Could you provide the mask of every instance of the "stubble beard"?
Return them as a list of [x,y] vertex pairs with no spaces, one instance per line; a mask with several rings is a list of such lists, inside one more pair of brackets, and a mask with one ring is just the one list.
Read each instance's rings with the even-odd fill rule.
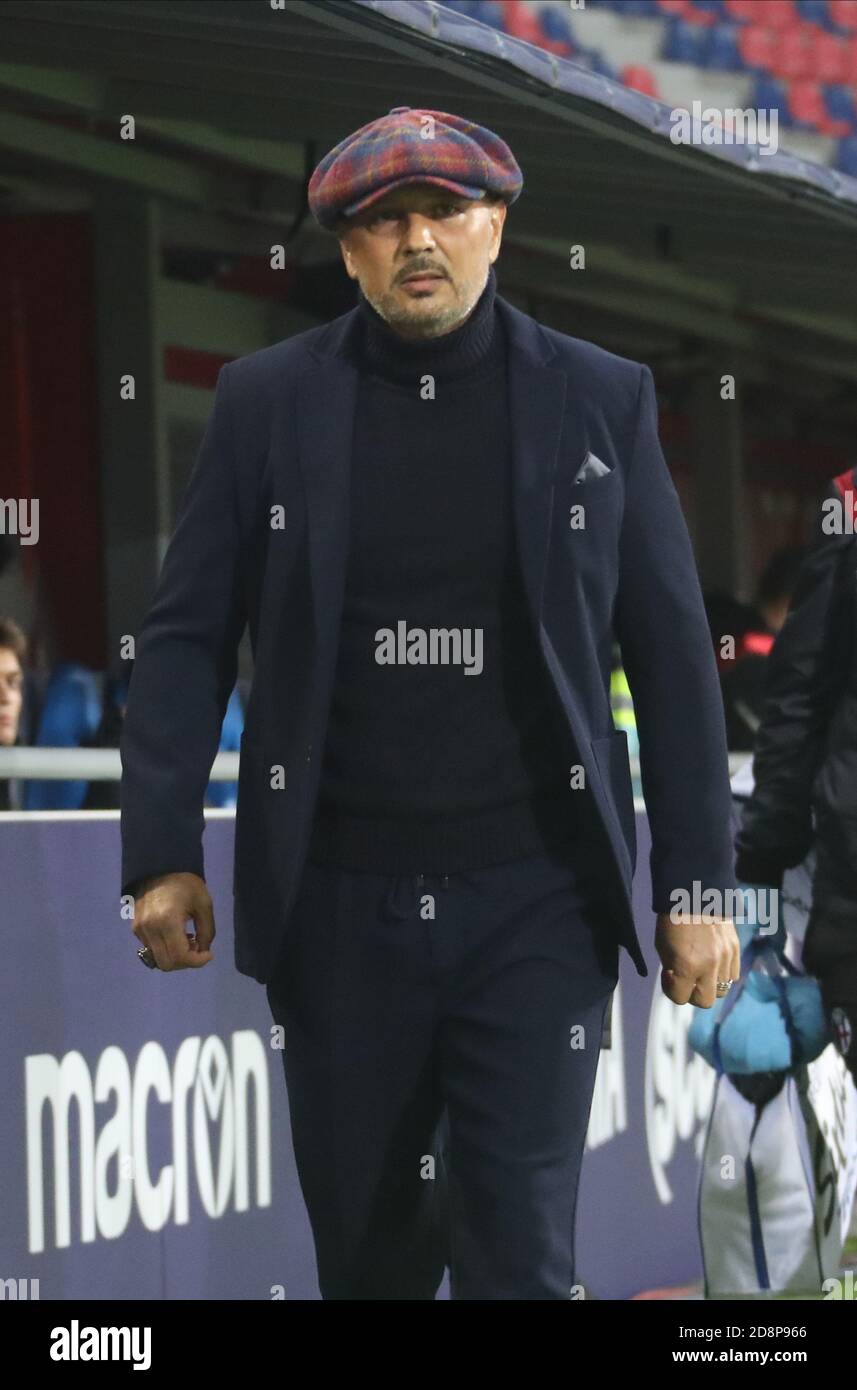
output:
[[446,283],[450,285],[454,292],[452,300],[436,307],[426,300],[416,301],[411,305],[402,303],[395,290],[385,291],[375,295],[369,293],[361,286],[362,293],[372,307],[390,328],[405,338],[416,340],[433,338],[452,331],[469,316],[481,296],[488,279],[489,266],[481,282],[455,282],[448,278]]

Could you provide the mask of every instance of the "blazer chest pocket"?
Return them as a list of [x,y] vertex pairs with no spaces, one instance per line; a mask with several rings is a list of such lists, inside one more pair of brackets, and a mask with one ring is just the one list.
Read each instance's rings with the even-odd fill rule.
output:
[[591,483],[609,479],[615,471],[615,466],[604,462],[601,458],[591,451],[587,451],[582,461],[573,475],[572,482],[575,487],[585,486]]
[[555,511],[562,529],[571,533],[586,531],[594,518],[602,519],[609,525],[611,518],[620,516],[623,493],[620,468],[615,463],[611,468],[597,456],[588,451],[577,465],[573,462],[559,473],[556,484]]

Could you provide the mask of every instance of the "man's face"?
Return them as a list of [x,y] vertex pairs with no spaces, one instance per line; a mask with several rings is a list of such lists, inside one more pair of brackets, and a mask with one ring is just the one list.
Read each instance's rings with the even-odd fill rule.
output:
[[0,745],[13,745],[17,737],[23,697],[23,672],[15,652],[10,648],[0,647]]
[[432,338],[451,331],[469,315],[484,289],[490,268],[499,252],[507,206],[468,199],[431,184],[413,184],[391,191],[348,222],[338,237],[348,276],[358,281],[366,299],[391,328],[408,339]]

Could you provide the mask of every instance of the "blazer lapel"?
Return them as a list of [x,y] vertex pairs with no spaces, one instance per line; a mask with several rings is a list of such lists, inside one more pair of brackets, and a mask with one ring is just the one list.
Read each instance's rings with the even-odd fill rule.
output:
[[565,411],[566,374],[546,365],[553,355],[553,349],[535,322],[498,296],[496,302],[506,328],[509,351],[508,377],[516,538],[523,582],[537,633],[540,627],[544,585],[550,536],[554,476]]
[[302,376],[298,392],[298,452],[306,499],[312,605],[316,631],[322,641],[335,638],[339,629],[345,585],[350,519],[351,456],[354,416],[357,399],[358,372],[339,352],[348,325],[341,319],[331,325],[332,352],[319,354]]

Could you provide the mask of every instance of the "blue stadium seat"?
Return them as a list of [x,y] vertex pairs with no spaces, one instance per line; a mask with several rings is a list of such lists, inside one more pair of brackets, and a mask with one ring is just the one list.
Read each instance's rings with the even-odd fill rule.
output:
[[[96,672],[78,663],[63,662],[56,667],[46,687],[35,747],[82,747],[97,732],[102,716],[101,682]],[[23,793],[24,810],[79,810],[85,800],[89,784],[86,780],[45,780],[26,780]]]
[[693,8],[703,13],[713,14],[717,20],[726,19],[726,13],[724,0],[692,0]]
[[[79,663],[65,662],[56,666],[45,689],[37,733],[33,741],[36,747],[78,748],[88,745],[99,729],[104,711],[103,676]],[[23,792],[23,806],[26,811],[52,810],[78,810],[83,807],[90,785],[87,780],[26,779]],[[224,717],[219,748],[224,751],[238,751],[244,722],[242,703],[236,687],[231,696]],[[208,782],[207,804],[222,807],[235,806],[237,799],[237,782]],[[121,700],[127,693],[127,684],[118,683],[114,697]]]
[[705,67],[712,69],[735,71],[743,70],[745,66],[738,44],[739,25],[724,24],[713,27],[705,59]]
[[631,17],[652,17],[658,14],[656,0],[611,0],[610,4],[601,7],[612,9],[623,15]]
[[[238,690],[234,688],[232,692],[224,717],[218,751],[239,751],[244,724],[243,708]],[[215,807],[234,807],[237,802],[237,782],[209,781],[206,796],[208,804]]]
[[504,26],[502,5],[496,0],[476,0],[472,17],[489,26],[502,30]]
[[604,76],[616,81],[621,81],[619,70],[605,58],[602,51],[594,47],[577,47],[571,60],[576,64],[598,75]]
[[574,42],[574,37],[569,19],[566,13],[555,8],[546,6],[539,9],[537,13],[540,24],[546,38],[559,41]]
[[666,60],[701,66],[705,64],[705,57],[710,41],[711,33],[710,29],[689,23],[674,17],[668,23],[661,57]]
[[619,75],[618,71],[612,63],[604,56],[602,51],[594,48],[591,52],[591,70],[595,73],[615,81],[619,81]]
[[829,15],[827,8],[826,0],[797,0],[796,6],[801,20],[814,23],[824,27],[828,27]]
[[845,138],[839,143],[836,162],[836,168],[853,177],[857,178],[857,136],[853,135]]
[[834,86],[830,85],[823,88],[826,109],[831,119],[848,121],[857,131],[857,104],[854,93],[850,88],[842,86]]
[[766,75],[760,75],[757,79],[748,103],[751,108],[760,109],[778,109],[778,125],[785,127],[793,124],[787,98],[785,85],[776,79]]

